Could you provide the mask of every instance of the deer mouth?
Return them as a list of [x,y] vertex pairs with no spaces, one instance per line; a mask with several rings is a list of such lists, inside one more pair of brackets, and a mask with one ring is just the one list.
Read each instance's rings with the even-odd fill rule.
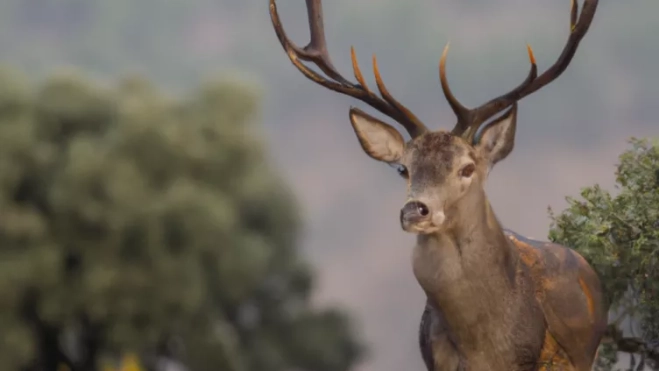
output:
[[419,234],[430,234],[438,232],[441,230],[441,227],[437,225],[430,219],[417,222],[407,222],[403,221],[401,224],[402,229],[406,232],[410,233]]

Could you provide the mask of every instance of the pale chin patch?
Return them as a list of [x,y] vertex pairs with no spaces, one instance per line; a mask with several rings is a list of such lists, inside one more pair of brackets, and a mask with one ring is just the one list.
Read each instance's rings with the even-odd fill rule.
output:
[[437,227],[441,227],[444,223],[446,219],[446,217],[444,211],[439,210],[441,211],[434,212],[431,219],[433,225]]
[[440,230],[429,220],[427,220],[416,224],[408,225],[403,228],[406,232],[420,234],[429,234],[434,233]]

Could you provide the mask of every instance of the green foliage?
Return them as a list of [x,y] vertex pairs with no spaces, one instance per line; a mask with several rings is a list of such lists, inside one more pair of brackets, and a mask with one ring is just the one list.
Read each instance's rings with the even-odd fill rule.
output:
[[353,338],[348,317],[340,311],[311,309],[309,298],[313,283],[311,269],[300,257],[296,248],[299,223],[295,200],[266,158],[265,148],[252,129],[258,102],[252,90],[234,83],[218,82],[202,87],[183,100],[166,99],[145,81],[130,78],[111,88],[92,84],[74,75],[61,75],[32,90],[16,75],[4,70],[0,75],[0,298],[0,365],[13,370],[39,356],[32,322],[26,319],[27,292],[36,293],[38,319],[65,332],[78,327],[82,315],[103,328],[100,354],[107,356],[126,351],[150,352],[163,337],[171,335],[181,339],[185,349],[184,361],[194,370],[348,370],[360,356],[361,345]]
[[557,216],[550,211],[553,222],[550,235],[550,240],[575,248],[592,264],[602,279],[611,308],[621,314],[621,319],[632,316],[641,323],[644,339],[659,339],[659,319],[656,315],[659,311],[659,142],[632,138],[630,142],[631,148],[621,155],[616,175],[616,194],[611,194],[597,185],[581,189],[581,199],[567,198],[569,207]]
[[593,368],[593,371],[611,371],[618,361],[616,345],[612,343],[605,343],[600,346],[598,353],[598,357]]

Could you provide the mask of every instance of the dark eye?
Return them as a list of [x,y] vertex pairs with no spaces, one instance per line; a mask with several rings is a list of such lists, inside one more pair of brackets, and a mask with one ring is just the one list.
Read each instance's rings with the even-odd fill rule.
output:
[[472,162],[471,164],[466,165],[460,169],[459,174],[459,176],[467,178],[471,176],[475,170],[475,166]]
[[407,168],[403,165],[398,165],[397,168],[396,168],[399,175],[404,178],[407,178],[409,174]]

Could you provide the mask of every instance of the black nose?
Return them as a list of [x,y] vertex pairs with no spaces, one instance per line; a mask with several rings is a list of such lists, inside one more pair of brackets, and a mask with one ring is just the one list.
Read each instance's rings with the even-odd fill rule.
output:
[[420,221],[424,219],[429,215],[429,211],[428,207],[424,204],[418,201],[411,201],[403,205],[405,206],[401,209],[400,218],[401,222],[414,223]]

